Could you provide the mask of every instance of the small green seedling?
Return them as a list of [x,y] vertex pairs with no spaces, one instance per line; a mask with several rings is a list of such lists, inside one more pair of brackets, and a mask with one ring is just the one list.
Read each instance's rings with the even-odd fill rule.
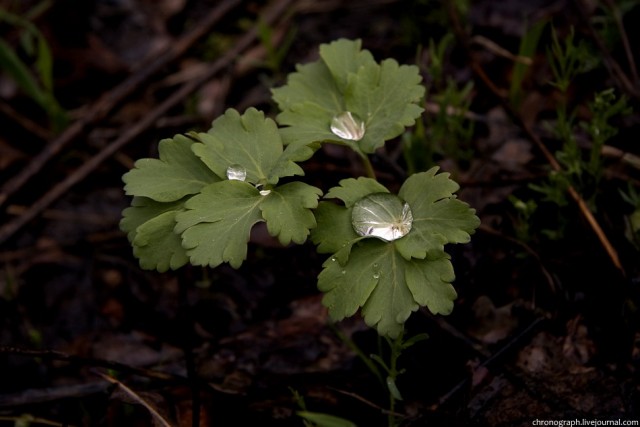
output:
[[[284,245],[304,243],[309,237],[327,257],[317,285],[325,295],[323,301],[335,321],[353,315],[360,309],[367,324],[376,328],[381,336],[397,338],[411,312],[424,305],[434,313],[449,314],[457,294],[451,284],[455,274],[444,247],[447,243],[466,243],[480,222],[472,208],[454,196],[459,186],[436,168],[409,176],[396,196],[376,180],[368,155],[400,135],[423,113],[419,104],[425,93],[417,67],[401,65],[391,58],[377,63],[369,51],[361,49],[360,41],[340,40],[320,46],[320,60],[299,66],[283,87],[273,89],[273,97],[281,111],[276,122],[252,107],[242,114],[232,109],[213,122],[211,129],[205,133],[189,133],[159,142],[159,159],[140,159],[124,177],[126,195],[133,196],[132,205],[124,211],[121,227],[127,234],[142,268],[166,271],[190,264],[214,267],[226,262],[237,269],[246,258],[251,230],[256,223],[265,221],[268,232]],[[323,142],[347,146],[361,157],[369,176],[342,180],[319,201],[324,191],[294,178],[305,174],[299,163],[309,159]]]

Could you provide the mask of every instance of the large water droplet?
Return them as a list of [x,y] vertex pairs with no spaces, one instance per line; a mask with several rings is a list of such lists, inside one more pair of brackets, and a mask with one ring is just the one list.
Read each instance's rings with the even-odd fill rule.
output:
[[242,166],[238,164],[234,164],[230,166],[229,166],[226,171],[227,178],[230,180],[234,180],[245,181],[247,173],[246,169]]
[[335,116],[331,122],[330,129],[332,133],[341,138],[348,140],[358,141],[362,139],[365,133],[365,125],[363,121],[358,118],[353,116],[351,112],[345,111]]
[[361,236],[367,237],[368,236],[376,237],[386,241],[392,241],[400,238],[406,235],[411,229],[413,220],[413,216],[409,205],[397,196],[389,193],[375,193],[367,196],[355,203],[352,213],[352,224],[355,231]]

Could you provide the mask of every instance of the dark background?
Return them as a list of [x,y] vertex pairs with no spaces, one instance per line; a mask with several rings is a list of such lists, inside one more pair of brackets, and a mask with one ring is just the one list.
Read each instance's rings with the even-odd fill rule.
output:
[[[639,2],[475,1],[460,9],[439,1],[317,1],[97,0],[35,1],[0,1],[3,11],[28,20],[43,34],[53,54],[53,94],[65,112],[66,123],[57,123],[0,62],[0,100],[0,425],[10,425],[29,416],[52,425],[155,425],[146,403],[173,425],[258,425],[303,426],[292,390],[304,397],[308,410],[346,417],[361,426],[386,426],[387,393],[336,331],[350,338],[367,354],[378,352],[379,338],[357,316],[331,327],[315,284],[323,259],[310,244],[283,248],[257,226],[246,261],[238,271],[225,265],[210,271],[190,266],[164,274],[141,270],[118,223],[130,200],[123,194],[121,177],[138,158],[157,156],[157,141],[191,130],[204,130],[226,109],[256,107],[275,117],[269,89],[283,84],[296,64],[316,60],[318,45],[341,37],[360,38],[378,60],[390,57],[419,66],[429,90],[425,120],[427,137],[444,88],[429,75],[431,41],[454,33],[454,42],[445,52],[444,74],[459,88],[472,81],[466,125],[474,128],[467,147],[457,141],[416,163],[440,166],[462,185],[458,196],[475,208],[483,223],[469,244],[447,248],[456,269],[458,298],[452,316],[432,316],[425,308],[413,314],[407,324],[407,334],[428,333],[430,338],[407,350],[399,362],[406,371],[397,381],[405,399],[396,406],[403,426],[442,425],[529,426],[534,419],[639,419],[637,306],[640,271],[638,241],[630,227],[634,209],[619,193],[639,186],[638,165],[624,160],[640,155],[638,103],[640,84],[626,52],[637,55]],[[550,130],[561,95],[549,84],[552,74],[545,54],[552,40],[551,23],[562,41],[571,32],[590,46],[594,67],[574,78],[566,100],[579,119],[589,121],[588,103],[596,93],[610,87],[627,96],[633,113],[612,119],[620,132],[606,143],[614,156],[603,152],[604,176],[594,193],[593,215],[621,259],[618,269],[569,194],[563,207],[546,200],[529,185],[545,183],[551,167],[534,138],[555,154],[562,146]],[[327,190],[341,179],[365,174],[357,158],[340,148],[326,147],[304,165],[307,182]],[[497,48],[517,55],[521,39],[532,24],[548,20],[522,85],[524,101],[515,107],[499,95],[513,82],[514,59]],[[407,165],[398,140],[371,156],[380,181],[392,189],[401,185]],[[37,66],[23,42],[25,30],[2,18],[0,34],[38,80]],[[608,40],[598,29],[610,10],[620,12],[623,34],[613,25]],[[524,219],[510,196],[537,202],[536,214]],[[230,6],[214,24],[207,17],[215,7]],[[581,149],[588,153],[589,143],[577,127]],[[250,37],[252,28],[259,28],[261,36]]]

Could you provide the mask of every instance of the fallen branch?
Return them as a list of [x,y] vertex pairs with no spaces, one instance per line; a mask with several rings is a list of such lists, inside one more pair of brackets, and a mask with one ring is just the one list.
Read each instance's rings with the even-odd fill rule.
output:
[[[235,45],[216,61],[202,74],[178,89],[161,104],[128,129],[118,138],[99,152],[61,182],[56,185],[39,199],[22,215],[9,222],[0,228],[0,244],[2,244],[59,198],[77,184],[83,180],[102,163],[143,133],[170,110],[181,103],[190,95],[221,71],[228,67],[247,49],[258,39],[258,24],[236,41]],[[292,0],[280,0],[267,11],[262,19],[264,23],[272,23],[277,17],[281,16]],[[72,126],[79,126],[78,122]]]
[[[144,82],[168,64],[180,57],[198,40],[208,34],[213,26],[218,22],[233,8],[240,4],[240,0],[226,0],[213,9],[206,17],[193,26],[193,30],[178,40],[172,43],[168,49],[148,63],[141,64],[136,67],[137,71],[116,87],[105,94],[87,109],[86,113],[69,127],[59,136],[53,140],[16,175],[7,181],[0,190],[0,206],[38,172],[49,161],[65,147],[85,132],[87,128],[103,119],[121,102],[144,84]],[[40,136],[45,136],[40,132]]]
[[122,391],[130,398],[135,402],[138,403],[147,409],[155,421],[155,422],[164,427],[172,427],[170,423],[149,403],[138,394],[136,393],[124,384],[116,379],[96,371],[96,374],[115,385]]

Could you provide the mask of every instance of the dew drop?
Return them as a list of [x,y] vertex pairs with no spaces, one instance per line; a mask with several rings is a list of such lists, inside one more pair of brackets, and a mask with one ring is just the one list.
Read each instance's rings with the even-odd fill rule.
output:
[[228,179],[231,180],[245,181],[247,173],[245,168],[242,166],[238,164],[233,164],[227,168],[226,173]]
[[373,275],[373,278],[377,280],[378,279],[380,278],[380,274],[379,272],[375,272]]
[[262,196],[266,196],[270,194],[271,193],[271,189],[266,189],[263,184],[256,184],[255,187],[259,192],[260,195]]
[[409,205],[397,196],[389,193],[374,193],[363,198],[354,204],[352,215],[352,225],[357,234],[364,237],[376,237],[386,241],[392,241],[400,238],[408,234],[412,227],[413,216]]
[[334,258],[333,256],[331,259],[332,262],[335,262],[336,260],[335,256]]
[[365,131],[365,125],[363,121],[356,117],[349,111],[345,111],[333,117],[330,127],[331,132],[337,136],[346,140],[359,141],[364,137]]

